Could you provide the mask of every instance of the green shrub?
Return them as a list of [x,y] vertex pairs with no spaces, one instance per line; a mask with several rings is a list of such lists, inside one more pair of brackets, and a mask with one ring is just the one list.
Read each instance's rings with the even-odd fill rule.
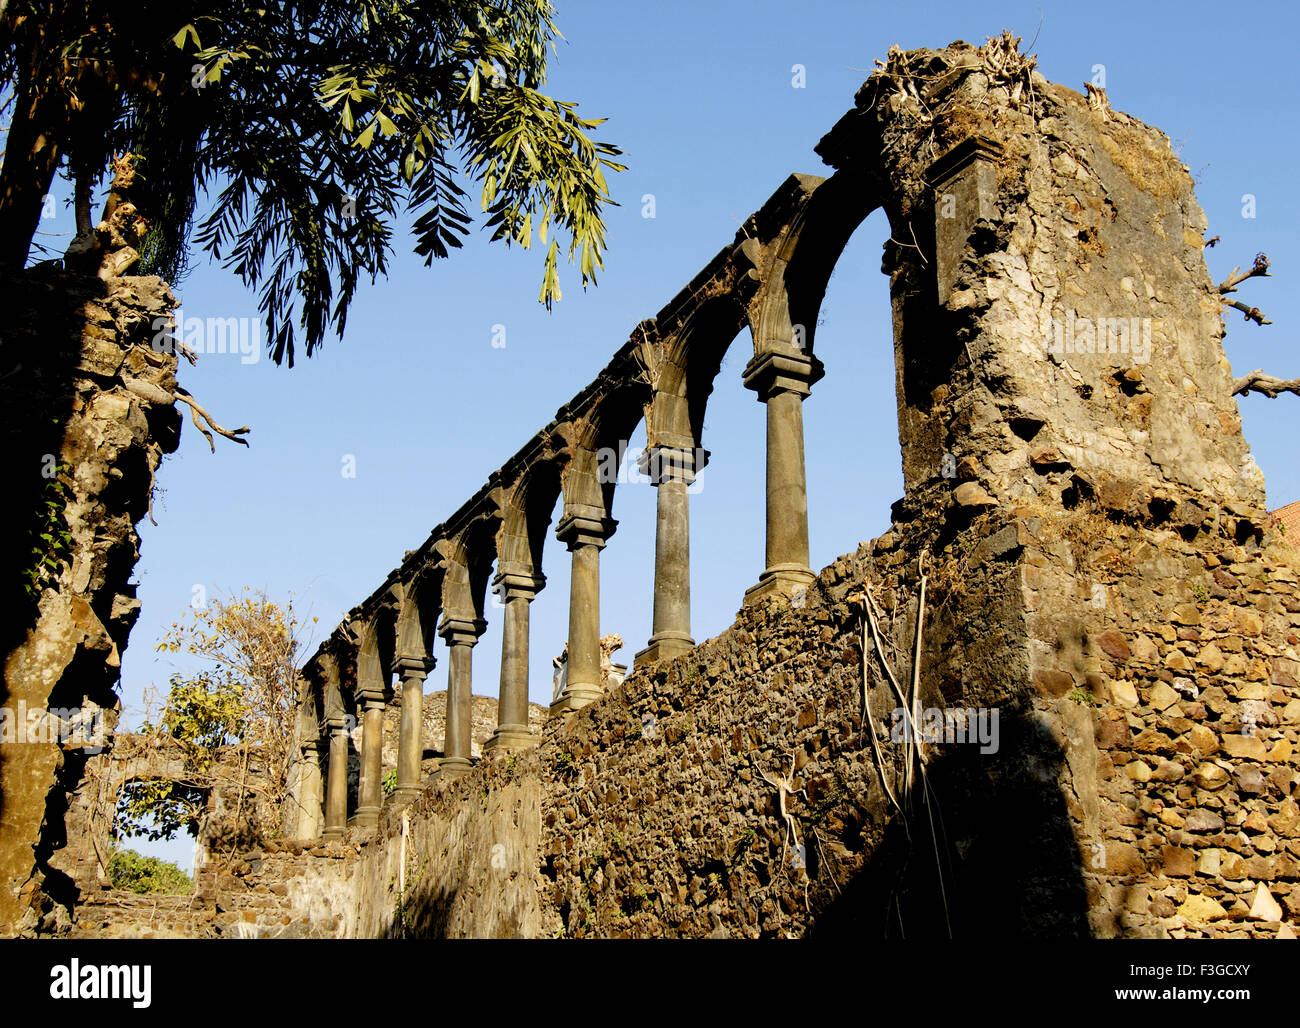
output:
[[176,865],[153,857],[144,856],[133,850],[118,850],[110,860],[108,870],[112,886],[139,894],[186,895],[193,891],[193,883],[189,876]]

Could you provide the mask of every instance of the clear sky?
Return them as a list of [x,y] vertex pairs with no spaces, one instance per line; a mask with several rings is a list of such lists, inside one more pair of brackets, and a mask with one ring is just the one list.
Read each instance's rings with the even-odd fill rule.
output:
[[[1273,259],[1274,279],[1249,281],[1238,296],[1262,307],[1275,324],[1260,328],[1229,317],[1226,348],[1237,374],[1258,367],[1288,378],[1300,373],[1296,342],[1297,226],[1293,7],[1278,3],[1026,3],[676,2],[646,6],[559,0],[557,21],[564,34],[548,85],[553,96],[580,102],[580,114],[610,118],[597,135],[623,147],[628,171],[611,177],[608,256],[598,287],[582,292],[572,268],[562,267],[564,298],[549,315],[537,302],[542,254],[489,246],[483,232],[430,269],[400,240],[390,279],[359,293],[345,336],[291,370],[233,355],[207,355],[180,379],[226,426],[252,425],[249,450],[218,439],[216,455],[187,421],[179,451],[160,468],[155,527],[144,521],[138,577],[143,610],[123,659],[122,697],[134,725],[146,686],[164,693],[173,664],[152,649],[201,586],[209,595],[257,587],[320,622],[306,653],[413,548],[594,375],[640,319],[652,315],[696,273],[790,172],[826,173],[812,146],[852,104],[853,94],[891,45],[940,47],[959,38],[977,44],[1006,27],[1030,41],[1046,77],[1080,90],[1102,64],[1112,105],[1166,131],[1196,177],[1198,197],[1221,244],[1206,254],[1216,281],[1263,250]],[[888,528],[890,504],[902,494],[887,284],[878,267],[887,225],[879,212],[857,230],[829,285],[817,346],[828,373],[804,404],[812,566],[818,568]],[[692,500],[693,632],[699,642],[725,629],[763,567],[764,410],[739,377],[752,350],[747,332],[737,339],[716,383],[703,440],[713,457]],[[620,486],[613,511],[621,525],[602,555],[602,630],[622,633],[626,663],[650,635],[655,498],[652,485]],[[1300,498],[1294,431],[1300,397],[1243,399],[1246,436],[1267,478],[1272,507]],[[551,664],[567,635],[568,555],[551,537],[543,560],[548,583],[533,605],[531,699],[549,702]],[[256,317],[256,298],[221,268],[199,262],[178,290],[186,316]],[[489,628],[474,652],[474,692],[496,696],[501,638],[499,613],[488,606]],[[189,843],[154,850],[189,866]],[[441,659],[426,688],[445,689],[446,662]],[[644,194],[654,194],[655,218],[642,217]],[[1243,217],[1243,194],[1255,196],[1255,218]],[[492,346],[497,325],[505,326],[505,347]],[[795,64],[805,68],[804,87],[793,85]],[[351,455],[356,477],[341,474]]]

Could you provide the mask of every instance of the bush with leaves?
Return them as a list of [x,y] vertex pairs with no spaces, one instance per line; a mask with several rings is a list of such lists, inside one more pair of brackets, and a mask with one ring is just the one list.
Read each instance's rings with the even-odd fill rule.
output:
[[243,764],[254,752],[265,773],[247,786],[261,791],[266,802],[277,806],[284,800],[297,716],[297,658],[303,647],[291,600],[281,607],[263,594],[246,589],[244,598],[216,598],[173,625],[156,650],[196,657],[209,667],[192,676],[172,675],[170,691],[157,723],[144,722],[139,734],[164,736],[184,746],[188,778],[184,781],[140,780],[128,784],[120,797],[117,822],[119,834],[172,838],[182,829],[196,835],[219,749],[231,746],[243,747]]
[[114,888],[127,890],[137,894],[188,895],[193,891],[193,883],[190,877],[176,865],[153,857],[148,857],[129,849],[117,850],[110,859],[108,867],[109,878]]
[[57,585],[59,576],[70,559],[72,547],[71,535],[66,521],[65,510],[70,499],[71,468],[65,461],[48,466],[30,531],[30,564],[25,568],[24,587],[29,599],[37,601],[41,592]]
[[240,743],[247,733],[250,712],[241,683],[230,678],[215,678],[205,673],[189,680],[175,674],[158,725],[146,721],[139,730],[141,735],[160,735],[181,742],[186,753],[187,780],[143,779],[127,781],[119,797],[116,821],[116,835],[171,840],[182,830],[194,837],[206,807],[206,785],[219,747]]

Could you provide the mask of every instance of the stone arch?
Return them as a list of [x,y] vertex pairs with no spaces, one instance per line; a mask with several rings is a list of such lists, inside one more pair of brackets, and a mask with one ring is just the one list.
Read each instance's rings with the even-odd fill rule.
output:
[[355,689],[359,697],[364,697],[377,691],[381,697],[390,694],[393,659],[396,652],[396,635],[397,611],[395,605],[390,601],[382,604],[358,626],[359,644],[357,651],[357,673],[355,681]]
[[631,436],[644,415],[644,408],[650,397],[650,387],[642,374],[626,361],[622,374],[614,374],[607,368],[580,408],[562,410],[560,430],[565,439],[566,460],[560,475],[565,515],[583,517],[598,521],[612,519],[618,467],[622,462]]
[[407,580],[395,584],[391,589],[396,611],[394,625],[395,644],[394,657],[429,657],[432,652],[438,618],[442,610],[442,580],[444,568],[438,563],[423,565]]
[[816,327],[827,284],[850,238],[871,213],[882,206],[873,182],[858,169],[839,172],[827,180],[801,175],[792,176],[806,195],[763,257],[761,286],[750,308],[750,322],[756,356],[769,350],[801,351],[810,356],[815,353]]
[[647,449],[659,446],[702,450],[704,424],[708,402],[724,358],[745,324],[746,308],[742,297],[730,290],[719,295],[706,298],[688,310],[679,322],[654,323],[654,336],[648,334],[642,346],[654,394],[645,409]]
[[[533,456],[517,470],[507,467],[501,474],[502,483],[498,492],[498,505],[501,515],[496,541],[498,577],[507,574],[528,575],[544,582],[543,557],[547,531],[553,518],[556,504],[560,495],[563,469],[567,462],[567,455],[558,441],[552,440],[540,453]],[[505,480],[513,472],[512,479]]]
[[501,512],[490,498],[485,498],[479,512],[466,519],[463,527],[441,540],[435,547],[443,567],[441,586],[441,605],[444,621],[453,618],[481,620],[484,614],[486,588],[497,558],[497,533],[502,520]]

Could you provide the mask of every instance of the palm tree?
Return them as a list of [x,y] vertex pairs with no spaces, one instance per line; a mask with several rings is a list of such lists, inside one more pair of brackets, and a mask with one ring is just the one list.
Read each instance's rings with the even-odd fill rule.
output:
[[[136,271],[177,281],[195,249],[220,261],[258,292],[272,358],[292,365],[299,342],[310,357],[331,327],[342,337],[348,309],[362,274],[373,280],[387,272],[394,223],[405,207],[414,217],[415,250],[429,262],[459,246],[472,221],[459,179],[476,183],[493,238],[528,247],[535,236],[547,247],[540,300],[548,305],[560,297],[557,230],[567,234],[567,256],[578,263],[584,287],[595,279],[605,245],[604,206],[611,202],[604,174],[620,151],[587,135],[599,124],[540,91],[557,32],[550,0],[335,0],[271,3],[254,0],[82,0],[0,0],[0,115],[10,119],[0,178],[0,266],[21,269],[29,258],[45,199],[60,168],[72,180],[78,229],[69,257],[94,247],[90,208],[93,187],[119,152],[136,154],[139,176],[131,199],[149,226]],[[212,208],[195,223],[196,204],[206,196]]]

